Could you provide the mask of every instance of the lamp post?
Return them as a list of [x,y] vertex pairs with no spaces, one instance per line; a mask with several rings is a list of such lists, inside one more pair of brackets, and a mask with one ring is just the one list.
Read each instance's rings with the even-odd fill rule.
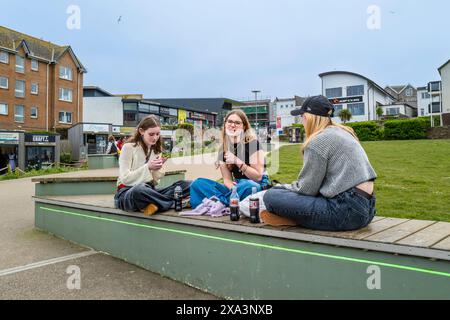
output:
[[256,119],[255,124],[256,134],[258,134],[258,113],[257,98],[257,94],[261,92],[260,90],[252,90],[252,91],[255,95],[255,103],[256,115]]

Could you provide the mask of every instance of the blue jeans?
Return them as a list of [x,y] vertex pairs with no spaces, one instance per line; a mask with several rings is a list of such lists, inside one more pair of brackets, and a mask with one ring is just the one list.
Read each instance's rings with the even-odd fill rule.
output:
[[[190,201],[192,208],[194,208],[201,204],[204,198],[209,198],[215,195],[224,205],[229,206],[229,201],[231,193],[231,190],[224,185],[212,180],[201,178],[199,178],[192,183],[190,187]],[[258,183],[251,180],[245,179],[241,179],[236,181],[237,192],[241,200],[245,199],[247,197],[252,194],[252,188],[255,187],[257,188],[257,192],[262,191],[262,187],[268,183],[268,177],[264,176],[262,181]]]
[[360,194],[353,188],[340,194],[333,198],[326,198],[320,195],[316,197],[304,195],[289,190],[277,188],[272,188],[265,193],[264,198],[264,203],[269,211],[280,216],[293,220],[300,226],[309,229],[327,231],[348,231],[360,229],[366,227],[372,220],[376,213],[375,207],[376,199],[374,195],[369,199]]

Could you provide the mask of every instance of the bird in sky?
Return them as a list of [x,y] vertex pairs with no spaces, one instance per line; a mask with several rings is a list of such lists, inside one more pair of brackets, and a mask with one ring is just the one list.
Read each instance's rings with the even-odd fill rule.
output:
[[122,19],[122,16],[119,16],[119,17],[117,21],[118,25],[121,21]]

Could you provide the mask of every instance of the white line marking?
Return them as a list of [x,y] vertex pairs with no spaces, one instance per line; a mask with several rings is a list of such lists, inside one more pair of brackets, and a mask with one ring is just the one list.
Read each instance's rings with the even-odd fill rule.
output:
[[32,269],[39,268],[45,266],[59,263],[63,262],[93,255],[98,253],[98,252],[91,250],[84,252],[52,259],[42,261],[22,266],[7,269],[3,270],[0,270],[0,277],[29,270]]

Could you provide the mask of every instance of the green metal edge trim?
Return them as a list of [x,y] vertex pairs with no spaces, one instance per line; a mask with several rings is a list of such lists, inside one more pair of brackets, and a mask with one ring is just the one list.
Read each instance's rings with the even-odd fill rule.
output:
[[169,228],[159,227],[136,223],[100,217],[96,217],[88,215],[67,211],[43,207],[40,207],[40,209],[52,212],[63,213],[76,216],[83,217],[90,219],[99,220],[134,226],[181,234],[203,238],[228,242],[238,244],[263,248],[300,254],[320,257],[350,262],[375,265],[424,273],[447,277],[450,277],[450,273],[418,268],[402,265],[393,264],[384,262],[367,260],[341,256],[320,253],[276,246],[233,239],[208,235]]

